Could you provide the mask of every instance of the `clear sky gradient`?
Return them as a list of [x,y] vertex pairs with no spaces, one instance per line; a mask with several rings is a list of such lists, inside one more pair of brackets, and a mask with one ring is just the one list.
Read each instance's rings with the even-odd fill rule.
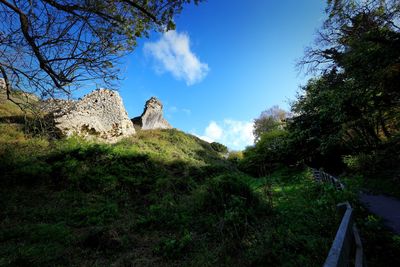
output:
[[152,34],[149,39],[142,39],[135,51],[124,60],[123,71],[123,80],[119,89],[130,117],[141,115],[145,101],[154,95],[163,102],[165,117],[174,127],[199,136],[210,141],[214,140],[222,143],[235,150],[241,149],[252,143],[251,129],[253,120],[264,110],[274,105],[289,109],[289,102],[294,99],[300,85],[305,83],[305,77],[296,70],[295,63],[303,54],[305,47],[312,44],[317,30],[322,25],[326,1],[310,0],[249,0],[245,1],[233,0],[210,0],[197,6],[188,5],[176,19],[177,30],[164,35],[157,33]]

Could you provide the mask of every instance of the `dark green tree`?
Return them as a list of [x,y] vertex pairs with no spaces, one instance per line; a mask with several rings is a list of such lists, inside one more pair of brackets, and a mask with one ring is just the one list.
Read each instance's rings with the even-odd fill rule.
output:
[[319,33],[316,46],[308,49],[300,65],[307,67],[318,76],[309,81],[293,106],[293,112],[297,115],[289,122],[289,129],[292,143],[308,161],[314,162],[320,160],[332,163],[332,156],[338,160],[345,154],[374,153],[398,139],[400,122],[400,92],[397,87],[400,82],[400,32],[399,24],[400,6],[398,1],[339,1],[329,1],[327,12],[329,16],[322,29]]

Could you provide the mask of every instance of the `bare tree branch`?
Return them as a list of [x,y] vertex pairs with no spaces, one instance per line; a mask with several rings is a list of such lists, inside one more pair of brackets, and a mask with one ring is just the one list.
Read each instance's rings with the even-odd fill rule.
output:
[[3,70],[0,74],[3,78],[7,75],[10,87],[38,93],[44,96],[67,95],[85,85],[90,80],[103,86],[110,87],[119,77],[118,66],[122,57],[135,49],[137,37],[147,36],[151,30],[165,31],[172,27],[173,16],[181,12],[183,5],[190,2],[198,3],[203,0],[151,0],[147,1],[121,0],[102,1],[98,0],[34,0],[30,1],[22,0],[0,0],[0,60]]

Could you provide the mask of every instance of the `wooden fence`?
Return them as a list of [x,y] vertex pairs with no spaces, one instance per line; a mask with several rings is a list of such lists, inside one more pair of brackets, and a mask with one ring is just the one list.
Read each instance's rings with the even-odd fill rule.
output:
[[[366,267],[366,263],[361,240],[356,226],[353,220],[353,210],[349,202],[348,202],[338,204],[338,210],[343,214],[341,222],[328,255],[323,266],[326,267],[345,267],[349,266],[362,267]],[[314,179],[318,182],[331,183],[338,190],[343,190],[344,186],[339,179],[320,170],[312,169]],[[354,258],[350,257],[354,254]]]

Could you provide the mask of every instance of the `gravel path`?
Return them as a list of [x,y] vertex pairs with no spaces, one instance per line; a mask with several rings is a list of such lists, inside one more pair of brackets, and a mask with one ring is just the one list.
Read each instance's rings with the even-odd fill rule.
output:
[[385,225],[392,229],[395,233],[400,234],[400,200],[395,198],[382,195],[373,195],[365,193],[361,193],[359,198],[362,203],[367,207],[370,212],[375,214],[383,218]]

